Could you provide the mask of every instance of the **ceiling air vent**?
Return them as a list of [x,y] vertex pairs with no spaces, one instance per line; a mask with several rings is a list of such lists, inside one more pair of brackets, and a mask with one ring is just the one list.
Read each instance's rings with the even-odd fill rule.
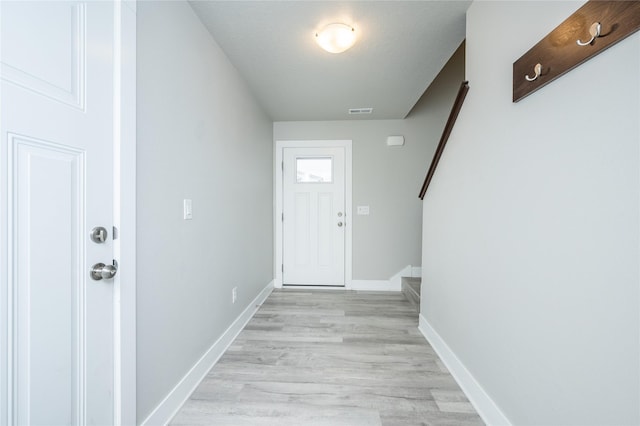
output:
[[373,110],[373,108],[353,108],[349,109],[349,114],[371,114]]

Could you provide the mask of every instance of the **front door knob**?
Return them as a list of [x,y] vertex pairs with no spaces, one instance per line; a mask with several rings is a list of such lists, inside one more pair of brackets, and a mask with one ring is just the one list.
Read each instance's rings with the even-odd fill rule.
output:
[[93,265],[90,271],[90,275],[93,280],[99,281],[103,279],[108,280],[114,278],[118,269],[117,264],[114,260],[114,265],[106,265],[103,263],[97,263]]

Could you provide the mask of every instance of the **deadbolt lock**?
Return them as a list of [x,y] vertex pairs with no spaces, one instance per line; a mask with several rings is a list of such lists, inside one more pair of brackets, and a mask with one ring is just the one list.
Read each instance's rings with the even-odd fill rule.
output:
[[108,232],[105,227],[98,226],[100,227],[94,227],[90,233],[90,237],[92,241],[99,244],[103,243],[107,240],[108,236]]

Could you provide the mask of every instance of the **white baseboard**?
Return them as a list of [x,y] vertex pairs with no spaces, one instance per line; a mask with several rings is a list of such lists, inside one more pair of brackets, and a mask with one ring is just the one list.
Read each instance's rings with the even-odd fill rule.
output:
[[411,265],[407,265],[389,279],[387,280],[353,280],[347,284],[347,289],[351,290],[368,291],[402,291],[402,277],[421,277],[422,273],[422,267],[412,267]]
[[419,320],[419,329],[438,355],[466,395],[486,425],[495,426],[511,426],[511,423],[464,365],[457,357],[438,333],[433,329],[424,316],[420,313]]
[[167,395],[140,425],[167,425],[175,415],[209,371],[213,367],[249,321],[261,305],[271,293],[274,287],[274,283],[272,280],[258,295],[222,335],[195,364],[176,386]]
[[401,291],[401,286],[388,280],[352,280],[348,286],[348,290],[367,291]]
[[422,277],[422,268],[408,265],[387,280],[347,280],[345,287],[311,286],[303,286],[283,285],[281,278],[275,278],[273,282],[276,289],[286,288],[297,289],[323,289],[325,288],[335,290],[343,289],[345,290],[368,291],[402,291],[402,277]]

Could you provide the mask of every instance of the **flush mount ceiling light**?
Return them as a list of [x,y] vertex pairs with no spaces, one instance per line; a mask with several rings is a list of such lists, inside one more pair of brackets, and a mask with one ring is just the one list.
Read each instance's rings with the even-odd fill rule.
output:
[[316,41],[318,45],[328,52],[333,53],[341,53],[352,47],[356,39],[355,29],[348,25],[340,23],[333,23],[326,26],[315,34]]

